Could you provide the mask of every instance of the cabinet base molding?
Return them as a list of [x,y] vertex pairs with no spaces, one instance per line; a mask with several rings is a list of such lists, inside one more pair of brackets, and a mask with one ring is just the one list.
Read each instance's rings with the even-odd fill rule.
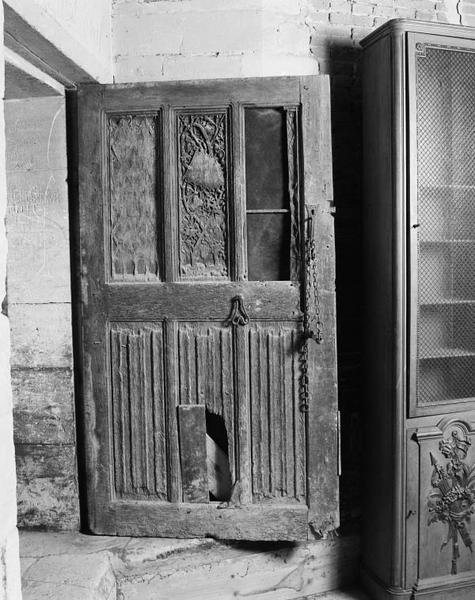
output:
[[412,590],[408,590],[385,585],[382,581],[367,568],[363,567],[360,576],[362,586],[363,586],[372,600],[412,600]]
[[466,573],[455,575],[423,579],[419,580],[414,587],[413,596],[414,600],[473,600],[475,597],[475,579],[473,571],[470,574]]
[[470,574],[449,575],[441,577],[422,579],[418,581],[411,590],[393,587],[385,585],[379,578],[367,569],[363,568],[361,572],[361,581],[362,585],[372,600],[473,600],[475,597],[475,578],[472,571]]

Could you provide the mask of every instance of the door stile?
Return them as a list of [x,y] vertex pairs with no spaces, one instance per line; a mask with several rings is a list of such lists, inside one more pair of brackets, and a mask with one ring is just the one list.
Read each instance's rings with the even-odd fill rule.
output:
[[[111,417],[110,392],[107,381],[108,375],[108,326],[101,300],[105,274],[104,254],[105,248],[103,233],[105,216],[100,201],[89,206],[83,202],[79,204],[80,227],[81,327],[82,349],[84,409],[84,434],[91,442],[85,446],[87,509],[90,529],[99,533],[108,529],[106,512],[109,500],[113,494],[112,475],[109,467],[111,454],[110,423]],[[103,141],[104,119],[102,108],[103,90],[97,89],[85,95],[78,104],[79,168],[78,176],[80,196],[99,198],[107,191],[107,183],[102,168],[105,149]],[[81,155],[88,148],[88,157]]]
[[[310,398],[307,419],[307,489],[310,529],[317,535],[339,526],[338,499],[339,487],[335,482],[335,475],[338,471],[338,439],[336,370],[335,291],[333,215],[333,195],[332,180],[329,79],[325,76],[317,78],[303,77],[301,81],[302,121],[302,146],[304,181],[305,218],[311,217],[313,224],[306,233],[314,238],[316,261],[306,268],[313,274],[305,283],[310,296],[309,319],[322,320],[323,340],[319,343],[312,339],[308,340],[308,363]],[[305,264],[309,258],[307,253]]]
[[233,326],[234,332],[235,360],[236,365],[235,374],[235,400],[236,422],[238,425],[236,433],[237,480],[241,488],[241,502],[244,504],[252,504],[252,488],[250,475],[252,471],[251,466],[251,458],[250,441],[251,426],[249,410],[249,402],[248,367],[249,363],[248,356],[248,325]]
[[166,414],[167,429],[168,433],[167,440],[167,460],[168,482],[168,498],[170,502],[179,502],[182,500],[181,477],[181,472],[179,448],[177,415],[178,397],[178,379],[177,368],[178,360],[177,351],[178,329],[178,322],[164,319],[165,349],[165,374]]
[[163,204],[164,225],[163,230],[163,260],[165,267],[165,272],[163,280],[169,282],[178,280],[178,274],[177,257],[179,252],[178,245],[177,225],[178,221],[177,190],[177,150],[174,133],[175,125],[175,111],[168,105],[162,106],[162,136],[163,142],[162,146],[163,168],[163,192],[161,200]]
[[234,102],[231,105],[231,157],[230,164],[233,164],[232,177],[232,213],[233,217],[230,221],[231,241],[231,249],[234,245],[234,253],[231,254],[232,260],[231,278],[235,281],[242,281],[247,279],[246,214],[245,180],[244,151],[244,110],[242,104]]

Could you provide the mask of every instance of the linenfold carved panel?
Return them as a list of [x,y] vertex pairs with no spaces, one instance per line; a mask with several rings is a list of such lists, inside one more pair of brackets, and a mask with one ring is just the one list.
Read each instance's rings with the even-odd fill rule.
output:
[[158,229],[157,215],[158,173],[157,157],[158,149],[158,115],[124,114],[126,115],[110,115],[108,121],[109,145],[110,226],[111,276],[113,280],[155,280],[160,277],[159,260],[157,247]]
[[115,489],[118,497],[144,499],[151,497],[162,500],[167,500],[167,468],[164,382],[163,332],[162,325],[158,323],[112,323],[110,334],[111,351],[112,427]]
[[184,279],[219,279],[228,277],[228,194],[227,175],[228,167],[227,144],[227,113],[223,111],[202,113],[182,113],[178,115],[178,163],[179,197],[179,276]]
[[288,501],[293,499],[304,502],[306,493],[305,476],[306,471],[305,436],[305,414],[299,411],[297,391],[299,379],[298,348],[301,334],[292,323],[278,324],[252,323],[249,327],[249,361],[252,455],[252,485],[254,501]]

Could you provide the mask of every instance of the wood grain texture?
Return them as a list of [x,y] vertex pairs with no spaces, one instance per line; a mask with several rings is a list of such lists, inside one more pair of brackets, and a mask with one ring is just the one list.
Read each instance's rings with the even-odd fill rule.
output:
[[335,258],[331,148],[331,120],[329,82],[328,77],[308,78],[301,80],[302,108],[302,143],[304,182],[304,197],[307,213],[314,213],[315,226],[313,233],[316,251],[315,280],[306,282],[311,296],[316,300],[310,309],[315,317],[318,302],[323,326],[323,341],[319,345],[310,339],[308,359],[310,397],[310,409],[308,415],[308,476],[309,522],[313,533],[318,536],[338,527],[339,521],[338,449],[336,332],[335,279]]
[[158,179],[161,169],[159,163],[159,117],[150,115],[124,114],[108,116],[110,209],[110,246],[111,276],[113,280],[143,280],[160,278],[158,247],[160,240],[157,205],[160,183]]
[[[212,537],[218,539],[249,540],[301,540],[307,537],[307,507],[298,505],[257,505],[219,509],[217,503],[204,504],[184,503],[155,503],[113,502],[105,512],[104,521],[111,531],[116,531],[117,535],[138,535],[182,538],[193,537]],[[137,504],[145,505],[147,518],[144,518],[144,513]]]
[[248,335],[250,384],[249,389],[249,400],[251,408],[252,484],[253,501],[274,502],[296,500],[304,503],[306,499],[306,462],[305,415],[299,411],[298,389],[300,373],[298,361],[298,350],[300,339],[300,332],[290,324],[270,324],[254,322],[250,326]]
[[135,324],[113,323],[111,327],[111,356],[112,402],[115,488],[118,497],[144,498],[152,496],[162,500],[167,498],[167,480],[166,425],[164,384],[163,332],[160,324]]
[[209,503],[209,493],[207,465],[206,425],[205,407],[202,403],[193,405],[181,405],[177,407],[180,445],[181,472],[183,496],[183,502]]

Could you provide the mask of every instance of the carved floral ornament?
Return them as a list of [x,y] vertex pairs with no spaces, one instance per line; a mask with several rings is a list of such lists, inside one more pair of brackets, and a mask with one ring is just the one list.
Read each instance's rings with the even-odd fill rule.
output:
[[457,574],[457,562],[460,557],[459,538],[471,553],[473,543],[470,531],[471,516],[475,511],[475,464],[467,464],[466,459],[471,443],[466,432],[460,426],[452,428],[450,435],[439,442],[439,451],[445,460],[438,458],[431,452],[430,458],[433,469],[431,477],[432,490],[428,498],[428,506],[429,514],[428,525],[438,522],[446,523],[448,528],[446,541],[441,545],[441,553],[450,543],[452,548],[452,563],[451,574]]

